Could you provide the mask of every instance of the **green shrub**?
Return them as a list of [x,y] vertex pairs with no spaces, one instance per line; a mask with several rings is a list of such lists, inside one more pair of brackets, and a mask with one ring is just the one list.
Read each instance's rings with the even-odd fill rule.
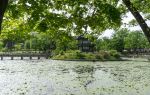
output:
[[24,48],[26,49],[30,49],[30,40],[26,40],[28,41],[25,41],[25,45]]
[[76,55],[78,59],[84,59],[85,57],[85,55],[84,54],[80,52],[76,52]]
[[80,53],[80,51],[78,50],[70,50],[66,51],[66,53]]
[[21,50],[22,46],[21,48],[21,44],[17,44],[14,46],[15,50]]
[[111,55],[110,55],[108,51],[99,51],[98,53],[105,59],[109,59]]
[[66,60],[82,59],[89,60],[102,60],[100,61],[107,60],[116,60],[120,58],[120,57],[117,51],[112,50],[110,51],[101,51],[94,53],[87,53],[81,52],[77,50],[75,51],[70,50],[65,52],[59,52],[61,53],[53,57],[53,59]]
[[120,54],[115,50],[110,50],[109,52],[111,56],[112,56],[116,58],[120,58]]
[[60,51],[59,53],[60,55],[64,55],[64,51]]
[[85,59],[92,59],[92,60],[96,59],[96,55],[92,53],[85,53],[84,56],[85,54]]
[[9,50],[6,48],[2,48],[1,52],[2,51],[3,52],[7,52]]
[[102,60],[103,62],[104,58],[101,54],[96,54],[95,58],[99,60]]
[[66,54],[65,53],[65,58],[68,59],[76,59],[76,56],[72,54],[68,54],[70,53]]
[[66,58],[63,56],[57,55],[57,57],[56,55],[54,59],[57,59],[62,60]]

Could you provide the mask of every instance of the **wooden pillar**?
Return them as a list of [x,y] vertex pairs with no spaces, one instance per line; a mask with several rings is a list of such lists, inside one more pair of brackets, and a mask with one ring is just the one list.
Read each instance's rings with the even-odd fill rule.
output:
[[32,60],[32,56],[30,56],[30,60]]
[[1,56],[1,60],[3,60],[3,56]]
[[48,57],[50,56],[46,55],[46,59],[48,59]]
[[21,60],[23,60],[23,56],[21,56]]
[[13,56],[11,56],[11,60],[13,60]]
[[38,56],[38,61],[40,58],[40,56]]

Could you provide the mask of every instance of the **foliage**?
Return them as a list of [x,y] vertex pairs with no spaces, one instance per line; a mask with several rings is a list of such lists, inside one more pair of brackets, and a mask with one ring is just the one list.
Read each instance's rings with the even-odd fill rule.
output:
[[77,50],[75,51],[67,51],[60,54],[54,56],[53,59],[60,60],[102,60],[100,61],[107,60],[120,60],[120,56],[118,52],[114,50],[110,51],[102,51],[94,53],[89,53],[81,52]]
[[[132,34],[126,29],[117,30],[114,35],[110,38],[97,39],[99,34],[103,31],[107,29],[111,29],[113,28],[117,29],[121,24],[121,18],[127,11],[124,5],[118,0],[77,0],[75,1],[69,0],[18,0],[10,0],[9,3],[8,9],[5,15],[3,26],[3,31],[1,37],[3,40],[4,44],[8,41],[12,41],[16,43],[16,44],[21,43],[25,43],[25,48],[28,49],[43,50],[41,51],[51,50],[55,50],[55,54],[59,54],[59,52],[73,50],[77,49],[76,45],[76,41],[74,39],[73,35],[77,36],[83,34],[85,35],[97,45],[97,50],[116,50],[122,52],[126,48],[144,48],[149,47],[147,41],[142,34]],[[144,0],[133,0],[131,1],[138,10],[144,14],[148,14],[143,16],[148,19],[150,10],[149,4],[148,0],[142,1]],[[38,35],[31,35],[32,32],[36,32]],[[130,23],[135,24],[136,21],[133,21]],[[82,54],[79,53],[78,56],[82,57]],[[14,47],[19,48],[19,45]],[[145,5],[147,6],[140,6]],[[105,56],[105,52],[104,53]]]
[[99,39],[96,41],[96,45],[97,51],[102,50],[110,50],[111,48],[111,39],[110,39],[106,37],[105,37],[101,39]]
[[125,39],[125,48],[129,48],[130,50],[130,48],[134,49],[141,48],[149,48],[150,46],[147,39],[145,37],[143,33],[139,31],[134,31],[136,32],[130,32],[129,34]]
[[3,48],[3,44],[4,45],[2,41],[0,41],[0,50],[4,49]]
[[[34,31],[36,30],[42,32],[49,30],[56,30],[56,31],[62,28],[63,29],[70,30],[74,32],[76,34],[80,34],[85,32],[85,26],[89,27],[93,30],[99,30],[98,32],[105,30],[108,28],[115,28],[120,26],[121,24],[121,11],[120,13],[121,8],[120,7],[116,7],[118,2],[116,1],[118,0],[105,0],[105,2],[100,0],[83,0],[85,1],[79,0],[80,1],[64,0],[38,0],[34,1],[30,0],[20,0],[18,1],[10,0],[7,12],[7,14],[15,19],[21,18],[25,18],[24,20],[26,27]],[[84,32],[83,30],[84,28]]]
[[17,44],[14,46],[15,50],[17,50],[18,51],[22,49],[22,44]]
[[144,13],[149,13],[150,11],[150,5],[149,7],[150,3],[150,0],[132,0],[132,2],[137,9]]
[[29,40],[25,41],[24,49],[25,48],[26,49],[30,49],[31,45],[30,47],[30,40]]
[[11,17],[10,17],[8,13],[6,14],[5,15],[5,19],[3,23],[3,30],[0,36],[1,38],[1,39],[5,40],[9,40],[17,42],[21,42],[24,41],[24,40],[29,38],[30,34],[29,35],[30,30],[28,29],[27,28],[26,22],[24,22],[24,19],[20,17],[21,18],[15,19],[14,19]]
[[98,39],[96,43],[97,50],[118,50],[116,51],[121,52],[125,49],[130,49],[145,48],[149,48],[150,46],[148,41],[145,37],[143,33],[140,31],[130,31],[126,29],[121,29],[117,31],[113,34],[112,38],[107,38],[105,37],[101,39]]
[[125,41],[124,41],[126,37],[128,34],[129,30],[125,29],[121,29],[117,31],[116,32],[112,37],[112,41],[111,43],[112,45],[110,46],[114,48],[112,49],[119,51],[117,52],[122,52],[124,49],[125,45]]
[[[8,9],[5,15],[3,33],[5,33],[3,37],[7,39],[13,40],[22,39],[18,41],[21,41],[29,36],[24,36],[22,35],[27,34],[32,31],[45,32],[49,30],[53,30],[48,32],[57,31],[57,33],[61,29],[65,29],[68,33],[72,32],[77,35],[88,33],[89,35],[89,31],[86,31],[87,29],[88,28],[92,30],[93,34],[97,34],[102,31],[107,30],[105,29],[118,28],[121,24],[121,17],[127,12],[126,8],[120,0],[80,0],[76,1],[68,0],[33,0],[35,1],[29,0],[9,0],[9,4]],[[148,15],[144,17],[147,19],[149,18],[150,7],[148,6],[150,5],[149,0],[144,0],[146,1],[140,0],[132,0],[131,2],[134,6],[136,8],[141,12]],[[122,0],[123,2],[126,1],[131,1],[129,0]],[[117,50],[121,51],[123,51],[118,48]],[[15,24],[13,23],[16,22]]]
[[[62,28],[69,29],[73,28],[74,24],[77,26],[73,29],[76,29],[78,33],[86,25],[92,28],[92,30],[96,29],[105,30],[106,28],[110,28],[115,27],[121,24],[121,14],[123,14],[127,12],[126,8],[122,3],[120,0],[104,0],[106,1],[100,0],[80,0],[76,1],[68,0],[44,0],[46,1],[40,0],[33,1],[29,0],[18,0],[20,1],[9,0],[9,4],[7,12],[10,16],[16,19],[20,18],[21,17],[26,17],[25,21],[29,24],[30,29],[34,29],[37,28],[40,30],[44,31],[48,29],[53,29],[58,28],[56,29]],[[144,0],[146,1],[140,0],[132,0],[131,3],[133,3],[136,8],[141,12],[146,13],[146,14],[150,12],[149,8],[150,10],[149,4],[150,6],[149,0]]]
[[116,58],[120,58],[120,54],[115,50],[111,50],[109,51],[110,55],[111,56],[112,56]]

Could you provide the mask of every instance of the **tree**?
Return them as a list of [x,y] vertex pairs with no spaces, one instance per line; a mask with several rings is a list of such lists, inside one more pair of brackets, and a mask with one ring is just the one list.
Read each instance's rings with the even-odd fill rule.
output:
[[117,50],[118,52],[122,52],[124,50],[125,46],[125,39],[128,35],[129,34],[129,30],[127,29],[121,29],[117,30],[113,35],[112,38],[107,38],[105,37],[101,39],[98,39],[96,45],[98,50],[101,50],[99,49],[104,50],[108,50],[112,49],[113,50]]
[[[140,14],[136,8],[131,2],[130,0],[122,0],[126,6],[133,15],[137,21],[143,31],[149,42],[150,42],[150,29],[143,18]],[[140,3],[143,1],[144,2],[143,0],[139,0],[139,4]],[[148,4],[148,1],[147,2]]]
[[131,49],[144,48],[149,48],[148,40],[144,37],[144,34],[140,31],[133,31],[135,32],[130,32],[125,39],[125,48],[127,49]]
[[111,47],[116,50],[120,52],[122,52],[124,50],[125,46],[125,38],[128,36],[129,30],[125,29],[119,29],[121,30],[116,31],[112,37],[111,41],[112,39],[111,43]]
[[105,37],[101,39],[98,39],[96,42],[96,47],[98,51],[101,50],[108,50],[113,49],[112,46],[112,39]]
[[109,50],[111,49],[116,50],[120,52],[121,52],[125,49],[132,49],[145,48],[149,48],[150,46],[148,41],[142,32],[143,31],[130,31],[126,29],[121,29],[117,31],[116,31],[112,37],[113,38],[105,38],[105,37],[102,39],[98,39],[96,45],[98,50]]
[[[75,31],[81,33],[79,34],[86,32],[81,30],[86,30],[86,27],[90,27],[93,30],[97,30],[102,31],[108,28],[112,28],[119,27],[121,23],[121,14],[120,9],[117,5],[119,0],[104,0],[106,1],[100,0],[80,0],[76,1],[72,0],[35,0],[20,0],[18,1],[10,0],[9,11],[13,16],[17,17],[17,15],[25,16],[26,15],[28,23],[29,24],[31,29],[35,28],[36,24],[42,31],[47,29],[56,28],[56,29],[63,28],[71,28],[77,30]],[[122,0],[131,13],[133,14],[143,31],[145,35],[148,39],[149,42],[150,40],[150,30],[146,23],[145,22],[144,18],[141,16],[135,5],[143,4],[149,4],[149,0],[143,1],[145,0],[132,0],[132,2],[129,0]],[[1,10],[1,22],[6,7],[7,5],[7,1],[9,0],[1,0],[1,3],[3,7],[0,8]],[[140,9],[144,9],[144,12],[150,12],[150,11],[145,11],[149,9],[148,5],[147,5],[146,9],[145,9],[140,6],[137,6],[141,8],[137,8]]]
[[84,26],[89,27],[93,30],[98,29],[96,30],[102,31],[107,29],[108,28],[115,28],[121,25],[121,18],[120,16],[121,14],[119,10],[115,7],[117,3],[113,2],[112,4],[109,0],[105,2],[101,1],[86,0],[82,1],[62,0],[37,0],[36,1],[30,0],[20,0],[16,2],[12,0],[10,0],[9,6],[7,12],[11,14],[12,16],[16,18],[19,17],[16,15],[22,16],[26,16],[27,20],[28,23],[31,29],[33,29],[37,28],[41,31],[45,31],[48,29],[57,29],[57,30],[61,28],[68,29],[68,28],[73,30],[75,32],[73,33],[81,34],[85,33],[86,28]]
[[31,32],[33,31],[28,30],[27,26],[23,19],[22,18],[14,19],[12,17],[8,17],[10,16],[6,13],[5,15],[5,19],[3,23],[3,29],[4,27],[2,34],[1,32],[0,38],[4,40],[9,40],[15,42],[22,42],[27,39],[28,39],[30,35],[30,31]]
[[6,8],[8,4],[8,0],[0,0],[0,33],[1,31],[1,27],[2,21]]

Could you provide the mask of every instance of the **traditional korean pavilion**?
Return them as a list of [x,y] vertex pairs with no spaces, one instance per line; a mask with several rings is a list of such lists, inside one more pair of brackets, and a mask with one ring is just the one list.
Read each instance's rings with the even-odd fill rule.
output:
[[78,45],[78,49],[83,52],[94,52],[95,48],[95,44],[92,43],[89,39],[84,37],[85,36],[81,35],[76,39],[78,40],[78,44],[76,45]]

